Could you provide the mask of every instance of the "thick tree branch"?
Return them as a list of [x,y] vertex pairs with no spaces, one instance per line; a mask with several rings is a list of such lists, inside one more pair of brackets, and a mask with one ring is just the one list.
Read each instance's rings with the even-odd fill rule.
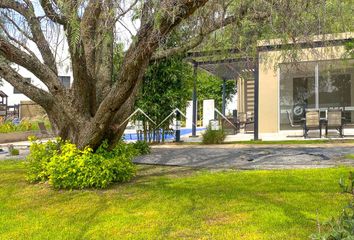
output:
[[59,91],[63,91],[63,87],[57,78],[57,77],[46,65],[41,63],[38,58],[35,58],[21,50],[16,47],[3,38],[0,37],[0,55],[4,57],[9,61],[17,64],[25,68],[34,74],[48,87],[49,91],[54,94]]
[[21,92],[40,105],[45,109],[50,109],[54,101],[53,97],[47,92],[41,89],[40,89],[29,83],[19,74],[4,61],[0,61],[0,76],[3,78]]
[[[83,44],[87,69],[90,74],[93,79],[95,75],[95,66],[96,60],[95,62],[96,46],[97,24],[102,8],[102,3],[99,1],[91,0],[85,10],[84,14],[82,18],[80,29],[81,33],[81,37]],[[102,27],[104,26],[99,26]]]
[[27,5],[19,3],[19,2],[11,0],[0,0],[0,9],[2,8],[7,9],[11,9],[15,11],[24,17],[27,21],[30,27],[33,38],[33,40],[36,44],[41,54],[45,64],[48,65],[51,70],[57,75],[57,68],[54,56],[51,50],[48,42],[45,37],[41,28],[41,24],[38,18],[36,17],[33,5],[29,0],[27,3]]
[[8,31],[4,25],[0,21],[0,29],[2,29],[5,34],[7,38],[21,47],[26,51],[33,57],[36,58],[36,56],[33,51],[28,48],[26,44],[26,43],[20,41],[13,37]]

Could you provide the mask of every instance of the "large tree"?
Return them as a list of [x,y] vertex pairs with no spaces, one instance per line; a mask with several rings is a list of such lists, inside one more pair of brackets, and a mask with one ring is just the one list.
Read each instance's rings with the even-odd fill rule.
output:
[[[0,37],[0,55],[8,61],[0,61],[0,76],[44,108],[48,115],[53,127],[62,138],[71,140],[80,147],[89,145],[95,148],[106,138],[112,144],[120,139],[126,124],[121,124],[131,113],[146,69],[151,62],[176,54],[180,54],[196,47],[213,32],[230,25],[229,32],[236,34],[231,38],[251,40],[259,37],[256,27],[272,31],[297,30],[294,23],[296,19],[304,20],[309,33],[319,33],[309,28],[310,23],[317,23],[316,15],[322,7],[327,10],[334,7],[326,3],[335,1],[313,0],[255,0],[251,1],[227,0],[86,0],[0,0],[0,16],[3,21],[0,25],[7,37]],[[70,89],[65,88],[58,77],[57,47],[53,46],[54,29],[65,33],[64,40],[67,44],[74,79]],[[122,36],[119,35],[124,27],[132,34],[130,43],[123,55],[119,67],[113,66],[115,49]],[[17,64],[35,75],[48,89],[44,90],[27,82],[15,69]],[[184,34],[179,44],[169,47],[165,44],[171,33],[177,29]],[[134,27],[125,23],[127,16],[133,16],[136,32],[130,32]],[[242,32],[243,26],[249,26],[253,31]],[[285,28],[287,21],[292,23],[290,28]],[[302,18],[303,13],[307,14],[306,18]]]

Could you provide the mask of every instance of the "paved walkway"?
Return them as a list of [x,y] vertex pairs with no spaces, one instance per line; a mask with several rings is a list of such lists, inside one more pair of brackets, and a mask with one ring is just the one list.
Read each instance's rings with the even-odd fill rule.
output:
[[336,145],[276,145],[272,146],[268,145],[258,146],[254,145],[252,146],[248,145],[244,146],[240,145],[200,146],[158,146],[153,148],[152,154],[139,157],[134,161],[137,163],[195,167],[212,168],[239,169],[280,169],[313,168],[321,168],[332,167],[342,165],[349,165],[354,166],[354,160],[344,159],[344,155],[350,153],[354,153],[354,146],[346,144]]
[[[134,160],[135,163],[148,164],[195,167],[210,168],[233,169],[285,169],[308,168],[319,168],[332,167],[342,165],[349,165],[354,166],[354,160],[343,158],[347,154],[354,154],[354,143],[341,143],[339,144],[310,144],[303,145],[299,144],[289,145],[248,145],[236,144],[214,145],[170,145],[170,144],[154,146],[151,154],[139,157]],[[8,153],[0,153],[0,160],[11,159],[24,159],[29,152],[29,150],[24,144],[21,148],[19,144],[20,156],[9,156]],[[1,146],[6,151],[7,147]]]

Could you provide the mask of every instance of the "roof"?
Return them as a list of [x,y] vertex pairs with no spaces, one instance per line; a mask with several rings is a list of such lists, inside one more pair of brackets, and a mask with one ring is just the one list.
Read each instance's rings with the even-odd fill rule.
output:
[[219,77],[224,80],[229,80],[236,79],[238,76],[247,71],[254,71],[255,66],[254,62],[248,59],[224,59],[226,60],[218,61],[213,61],[199,62],[198,65],[201,68],[209,72],[214,75]]
[[279,50],[290,47],[294,45],[298,45],[302,48],[311,48],[331,46],[341,46],[346,43],[354,40],[354,32],[346,32],[344,33],[324,34],[320,35],[308,36],[297,37],[292,40],[283,39],[277,38],[279,39],[259,40],[257,43],[258,49],[259,51],[270,50]]
[[236,49],[228,49],[226,50],[200,51],[201,52],[189,52],[187,55],[187,60],[195,65],[200,68],[224,80],[229,80],[236,79],[238,76],[246,71],[254,71],[256,63],[254,58],[250,57],[240,57],[240,51]]
[[305,37],[297,37],[296,39],[289,41],[284,42],[284,39],[278,38],[277,39],[261,40],[258,41],[257,44],[260,47],[278,45],[292,44],[296,43],[317,42],[333,41],[340,40],[354,39],[354,32],[344,32],[344,33],[324,34]]
[[0,90],[0,97],[8,97],[4,92]]

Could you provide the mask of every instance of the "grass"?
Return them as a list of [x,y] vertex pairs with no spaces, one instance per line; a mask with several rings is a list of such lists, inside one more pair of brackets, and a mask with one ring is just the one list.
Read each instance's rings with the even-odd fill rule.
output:
[[338,182],[339,177],[347,177],[350,168],[340,168],[309,170],[259,171],[199,171],[186,168],[145,166],[139,166],[139,174],[131,183],[116,185],[106,190],[60,191],[51,190],[46,184],[30,185],[25,180],[25,169],[24,162],[4,161],[0,163],[0,239],[308,239],[309,235],[317,230],[316,220],[324,221],[333,216],[337,216],[350,199],[349,195],[340,193]]
[[349,159],[353,159],[354,161],[354,154],[346,154],[344,157],[344,158]]

